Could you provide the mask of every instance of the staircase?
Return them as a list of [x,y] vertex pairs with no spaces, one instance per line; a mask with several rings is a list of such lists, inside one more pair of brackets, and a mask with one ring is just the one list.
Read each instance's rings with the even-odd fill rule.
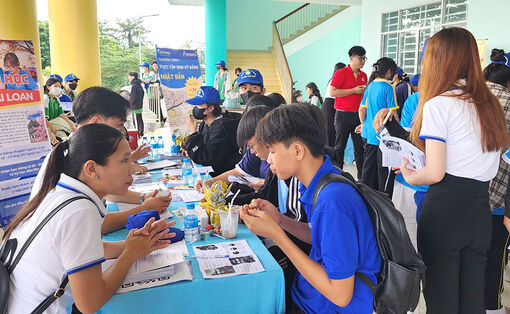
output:
[[262,51],[261,52],[235,51],[231,50],[227,52],[227,62],[230,74],[234,76],[234,69],[238,67],[243,70],[251,68],[256,69],[260,71],[264,80],[264,87],[266,88],[266,92],[271,93],[279,93],[285,97],[280,77],[274,57],[273,53],[270,51],[266,52]]

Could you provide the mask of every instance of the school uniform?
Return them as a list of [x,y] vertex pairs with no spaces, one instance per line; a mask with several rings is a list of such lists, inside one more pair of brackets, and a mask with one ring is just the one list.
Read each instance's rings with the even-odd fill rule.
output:
[[395,89],[397,104],[400,107],[397,109],[397,113],[400,119],[400,117],[405,103],[407,99],[411,94],[412,93],[411,86],[408,82],[402,81],[395,86]]
[[[359,106],[362,98],[362,94],[353,94],[343,97],[336,97],[334,108],[336,109],[334,125],[336,134],[334,149],[335,149],[335,159],[339,161],[343,168],[344,153],[347,142],[350,135],[353,142],[356,165],[359,180],[361,175],[363,166],[363,142],[359,134],[355,132],[356,127],[360,124],[358,112]],[[349,89],[368,84],[367,76],[361,69],[356,76],[352,70],[349,64],[347,67],[340,69],[335,72],[331,81],[331,86],[340,89]]]
[[49,121],[54,119],[65,113],[62,107],[58,98],[54,97],[52,98],[45,94],[44,93],[43,101],[43,105],[46,119]]
[[[60,204],[73,197],[83,195],[88,198],[75,201],[61,209],[43,228],[30,245],[11,275],[11,282],[8,307],[8,313],[28,313],[34,310],[46,297],[57,289],[63,277],[89,268],[100,264],[105,260],[104,255],[103,243],[101,237],[101,226],[105,211],[104,205],[96,194],[85,184],[62,173],[58,184],[44,199],[31,218],[18,226],[13,232],[10,238],[16,238],[18,242],[18,252],[29,236],[45,217]],[[54,302],[45,313],[63,313],[73,302],[68,284],[65,294]]]
[[247,150],[240,162],[234,167],[244,176],[250,176],[260,178],[265,178],[269,170],[269,165],[266,161],[259,158],[249,150]]
[[[367,208],[361,196],[350,186],[344,183],[334,182],[325,187],[318,198],[315,208],[313,208],[313,195],[320,178],[327,173],[340,173],[326,155],[325,160],[307,187],[300,185],[300,200],[307,215],[313,244],[309,256],[323,267],[329,278],[337,280],[344,279],[354,276],[356,272],[364,272],[376,283],[376,275],[380,270],[381,260]],[[327,299],[308,282],[299,272],[295,278],[292,289],[292,299],[305,313],[372,313],[373,295],[369,288],[357,278],[354,279],[354,289],[352,299],[346,307],[337,306]]]
[[331,79],[330,79],[327,87],[324,99],[324,104],[322,104],[321,110],[326,119],[328,138],[328,146],[334,147],[335,143],[335,129],[334,124],[336,111],[334,107],[335,98],[331,96],[329,92],[329,88],[331,85]]
[[[423,140],[431,139],[444,142],[446,147],[445,176],[440,182],[430,185],[424,200],[418,223],[418,249],[422,256],[427,267],[424,293],[428,313],[485,313],[484,285],[487,254],[491,238],[491,216],[488,193],[489,181],[496,175],[499,165],[500,152],[482,152],[480,126],[475,107],[472,103],[453,96],[460,94],[460,89],[449,91],[428,101],[424,105],[421,131],[419,137]],[[459,80],[460,84],[465,84],[463,80]]]
[[399,108],[396,102],[396,97],[393,85],[387,80],[378,78],[371,82],[366,89],[360,106],[366,108],[366,115],[361,134],[364,142],[364,153],[363,170],[361,176],[361,181],[367,185],[373,188],[386,193],[391,196],[393,189],[393,182],[394,176],[390,169],[382,166],[382,154],[379,148],[379,140],[376,132],[373,126],[373,122],[376,115],[381,109],[386,108],[390,110],[396,110]]
[[319,108],[320,110],[322,106],[322,104],[318,96],[314,95],[310,98],[310,103],[315,106]]

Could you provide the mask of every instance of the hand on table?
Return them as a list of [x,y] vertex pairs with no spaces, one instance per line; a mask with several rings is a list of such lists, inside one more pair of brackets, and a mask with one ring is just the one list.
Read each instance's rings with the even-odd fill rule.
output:
[[264,185],[265,181],[264,179],[260,179],[260,180],[252,184],[249,184],[249,186],[256,190],[258,190]]
[[204,180],[198,179],[195,184],[195,190],[200,193],[203,193],[205,185],[210,186],[213,184],[212,180],[202,181]]
[[281,219],[282,215],[279,210],[279,209],[275,207],[272,203],[266,200],[262,199],[253,199],[249,205],[248,205],[250,209],[253,209],[263,211],[269,214],[278,225],[282,224],[281,223]]
[[[163,220],[161,220],[155,223],[155,218],[150,218],[142,229],[131,229],[124,243],[124,252],[133,258],[133,261],[143,257],[149,254],[153,251],[167,247],[172,242],[169,240],[162,240],[160,239],[174,237],[176,233],[169,233],[168,227],[172,225]],[[136,232],[139,235],[135,235]]]
[[[162,226],[166,226],[167,228],[175,225],[177,221],[166,222],[164,219],[157,220],[156,222],[154,218],[151,218],[153,222],[149,225],[146,224],[143,228],[137,229],[134,233],[135,236],[141,235],[142,236],[147,236],[150,234],[151,230],[162,228]],[[175,234],[174,233],[171,237],[175,236]]]
[[244,205],[240,211],[240,217],[248,228],[252,232],[260,236],[274,240],[284,235],[285,234],[276,221],[275,221],[270,213],[266,211],[256,209],[252,209],[249,205]]
[[147,168],[147,167],[140,165],[139,165],[136,163],[132,163],[132,166],[134,170],[135,175],[136,174],[142,174],[146,173],[148,169]]
[[[389,109],[387,108],[383,108],[375,115],[373,123],[374,130],[377,132],[381,132],[382,130],[384,120],[387,115],[389,111]],[[388,121],[391,121],[393,117],[393,115],[390,115]]]
[[146,210],[157,210],[161,213],[165,211],[168,207],[172,200],[172,196],[170,192],[168,196],[161,196],[157,197],[156,194],[159,192],[156,190],[151,193],[147,193],[144,197],[144,201],[141,206]]
[[151,147],[145,144],[143,144],[139,146],[131,153],[131,157],[130,158],[132,162],[135,162],[145,157],[149,156],[149,155],[151,148]]

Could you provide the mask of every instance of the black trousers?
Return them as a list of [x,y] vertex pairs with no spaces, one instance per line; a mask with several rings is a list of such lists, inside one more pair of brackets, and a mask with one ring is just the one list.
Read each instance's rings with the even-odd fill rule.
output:
[[488,190],[489,183],[445,174],[444,180],[430,186],[423,203],[419,218],[417,233],[418,249],[422,256],[427,267],[424,288],[424,296],[426,301],[427,313],[453,314],[457,313],[468,314],[475,313],[480,314],[485,313],[485,299],[484,295],[486,262],[491,239],[491,214],[489,205]]
[[138,135],[140,137],[142,137],[144,134],[144,124],[141,112],[140,114],[136,113],[138,114],[135,114],[137,123]]
[[496,310],[502,308],[501,299],[500,297],[503,290],[503,279],[505,266],[508,261],[508,249],[507,251],[509,234],[504,225],[503,224],[503,215],[492,215],[492,236],[487,258],[485,292],[485,308],[489,310]]
[[358,112],[336,111],[335,118],[334,125],[336,133],[335,146],[334,144],[335,154],[335,159],[339,161],[343,167],[344,154],[345,148],[350,134],[353,142],[355,158],[358,176],[358,180],[360,179],[363,167],[364,152],[363,151],[363,142],[360,134],[355,133],[355,129],[360,123]]
[[366,140],[363,137],[364,149],[364,158],[361,178],[361,182],[379,191],[386,193],[391,199],[393,190],[395,175],[389,168],[382,166],[382,153],[377,145],[368,144]]
[[334,147],[335,143],[335,138],[336,136],[334,123],[336,110],[334,108],[334,98],[325,98],[324,100],[324,104],[322,105],[321,110],[326,120],[327,132],[328,140],[327,145],[331,147]]

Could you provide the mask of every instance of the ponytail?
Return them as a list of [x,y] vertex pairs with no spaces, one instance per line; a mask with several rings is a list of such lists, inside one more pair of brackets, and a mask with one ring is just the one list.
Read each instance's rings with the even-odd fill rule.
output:
[[386,73],[391,69],[391,73],[392,79],[397,71],[397,66],[393,59],[385,57],[379,59],[376,63],[374,63],[372,68],[372,72],[369,79],[369,85],[374,79],[379,78],[383,78],[384,80]]

